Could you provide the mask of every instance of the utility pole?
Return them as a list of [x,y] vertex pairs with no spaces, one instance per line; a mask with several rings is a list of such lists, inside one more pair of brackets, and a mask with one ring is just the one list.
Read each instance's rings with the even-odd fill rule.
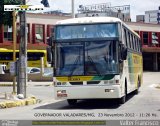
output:
[[[17,24],[16,19],[16,11],[13,11],[12,15],[13,17],[13,61],[16,62],[16,50],[15,52],[16,48],[16,40],[17,42],[16,37],[17,37],[16,34],[17,33],[16,28],[16,22]],[[15,87],[16,80],[16,75],[14,75],[13,80],[13,94],[17,93],[16,92],[16,85]]]
[[[17,88],[17,94],[23,94],[25,99],[26,97],[26,92],[27,76],[27,36],[26,27],[27,29],[26,25],[27,27],[26,22],[26,13],[25,11],[21,11],[20,13],[19,11],[20,19],[20,40],[19,55],[19,79],[18,77],[19,81],[19,84]],[[24,0],[22,0],[22,4],[21,2],[22,5],[26,5],[26,1]]]
[[74,5],[74,0],[72,0],[71,7],[72,5],[72,18],[75,18]]

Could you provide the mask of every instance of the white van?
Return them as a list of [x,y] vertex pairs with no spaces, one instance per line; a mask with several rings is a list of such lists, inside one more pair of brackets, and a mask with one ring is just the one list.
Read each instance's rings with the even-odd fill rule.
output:
[[5,64],[0,64],[0,74],[5,74],[6,66]]

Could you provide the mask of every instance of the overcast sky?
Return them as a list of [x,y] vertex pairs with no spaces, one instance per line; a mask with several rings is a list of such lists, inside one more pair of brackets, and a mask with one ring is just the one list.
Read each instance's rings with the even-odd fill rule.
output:
[[[76,13],[79,6],[80,5],[90,5],[95,4],[106,3],[110,2],[111,4],[111,6],[115,6],[130,5],[131,15],[132,21],[135,21],[136,17],[136,15],[140,15],[145,13],[145,11],[150,10],[157,10],[160,5],[160,0],[109,0],[111,1],[107,0],[75,0],[75,11]],[[71,12],[71,0],[48,0],[50,5],[50,8],[48,9],[55,10],[62,10],[64,12]],[[27,2],[27,4],[36,5],[40,5],[41,0],[26,0]]]

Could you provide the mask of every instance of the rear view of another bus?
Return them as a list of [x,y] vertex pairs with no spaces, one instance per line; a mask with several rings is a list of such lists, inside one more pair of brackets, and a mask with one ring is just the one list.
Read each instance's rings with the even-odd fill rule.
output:
[[[41,67],[41,57],[43,57],[43,61],[44,67],[48,67],[49,65],[47,61],[47,51],[45,50],[27,50],[27,55],[28,67]],[[9,49],[0,48],[0,64],[4,64],[7,65],[7,69],[11,68],[10,67],[10,62],[13,62],[13,50]],[[19,50],[16,50],[16,57],[18,60],[19,56]]]
[[49,65],[47,61],[47,51],[45,50],[29,50],[27,51],[28,63],[28,67],[41,67],[42,63],[41,65],[41,58],[43,58],[43,61],[44,67],[49,67]]
[[9,69],[10,65],[10,62],[14,61],[13,60],[13,51],[9,49],[4,48],[0,48],[0,64],[2,64],[6,65],[7,68],[5,69]]

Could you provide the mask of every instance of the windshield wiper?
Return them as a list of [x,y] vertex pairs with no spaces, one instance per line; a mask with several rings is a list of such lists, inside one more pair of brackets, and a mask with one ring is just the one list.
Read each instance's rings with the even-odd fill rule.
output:
[[69,76],[72,76],[74,71],[77,67],[78,61],[80,61],[80,56],[77,56],[77,57],[74,62],[73,67],[71,70],[71,74],[70,72]]
[[88,59],[91,63],[96,72],[97,72],[98,76],[102,76],[102,75],[97,68],[95,63],[91,57],[92,56],[87,56]]

